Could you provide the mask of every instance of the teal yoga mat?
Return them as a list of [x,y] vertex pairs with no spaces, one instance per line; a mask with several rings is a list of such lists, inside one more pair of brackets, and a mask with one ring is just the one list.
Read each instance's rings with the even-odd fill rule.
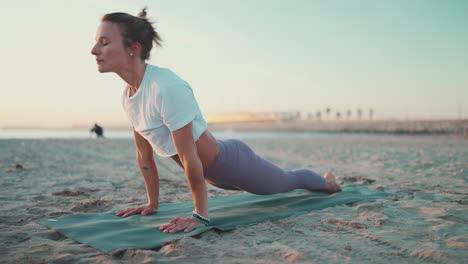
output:
[[358,201],[383,197],[390,194],[381,192],[374,192],[352,186],[345,186],[342,192],[330,195],[323,193],[313,193],[303,190],[298,190],[286,193],[265,196],[243,193],[228,196],[209,198],[210,217],[213,222],[208,226],[201,227],[188,233],[181,232],[173,234],[162,233],[158,228],[173,218],[179,216],[190,216],[193,209],[192,201],[187,202],[160,204],[157,214],[146,216],[136,215],[125,218],[114,216],[116,210],[102,213],[82,214],[70,215],[52,219],[43,218],[35,221],[55,230],[65,236],[108,253],[111,253],[118,249],[131,248],[149,249],[158,247],[167,242],[186,236],[193,236],[212,229],[229,230],[237,226],[256,224],[262,222],[279,220],[290,216],[304,214],[308,212],[342,204],[350,203]]

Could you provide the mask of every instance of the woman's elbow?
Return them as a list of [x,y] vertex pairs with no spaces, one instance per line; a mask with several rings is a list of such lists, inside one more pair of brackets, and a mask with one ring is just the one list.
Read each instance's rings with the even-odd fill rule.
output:
[[184,155],[179,155],[181,160],[182,165],[183,163],[184,168],[189,168],[195,166],[193,165],[198,166],[198,164],[201,164],[201,161],[197,153],[195,152],[196,153],[192,153]]

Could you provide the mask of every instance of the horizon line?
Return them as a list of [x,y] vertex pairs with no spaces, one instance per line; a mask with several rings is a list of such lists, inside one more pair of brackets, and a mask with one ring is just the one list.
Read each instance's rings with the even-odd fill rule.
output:
[[[254,120],[250,121],[224,122],[206,122],[210,125],[232,125],[241,124],[264,123],[284,123],[303,122],[312,123],[316,122],[318,123],[322,122],[339,123],[350,123],[357,122],[355,123],[378,122],[451,122],[468,121],[468,118],[433,119],[411,118],[399,119],[395,118],[379,119],[350,119],[343,118],[338,120],[336,119],[323,119],[319,120],[315,119],[304,119],[284,121],[258,121]],[[28,129],[54,129],[67,130],[86,129],[90,129],[93,127],[89,125],[79,125],[75,124],[70,126],[44,125],[43,126],[37,125],[26,126],[18,125],[14,125],[0,126],[0,130]],[[132,129],[132,125],[117,124],[105,126],[105,129],[114,130],[119,130]]]

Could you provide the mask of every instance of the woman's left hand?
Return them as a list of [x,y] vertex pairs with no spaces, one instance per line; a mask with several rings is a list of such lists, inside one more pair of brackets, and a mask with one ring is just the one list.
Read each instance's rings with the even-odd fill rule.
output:
[[201,226],[203,226],[203,224],[197,221],[190,217],[177,217],[173,219],[169,222],[169,223],[160,227],[160,230],[164,232],[165,233],[173,233],[178,232],[182,230],[184,230],[184,232],[189,232]]

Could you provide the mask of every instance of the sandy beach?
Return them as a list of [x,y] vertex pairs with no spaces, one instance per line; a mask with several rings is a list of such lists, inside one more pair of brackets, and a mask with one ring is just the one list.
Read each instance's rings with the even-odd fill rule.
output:
[[[322,174],[331,168],[342,184],[355,184],[363,188],[393,193],[390,197],[329,208],[273,222],[266,222],[252,226],[238,227],[228,232],[210,231],[196,237],[187,237],[152,250],[130,249],[109,255],[83,244],[78,243],[34,222],[35,219],[81,213],[102,212],[140,205],[146,202],[144,183],[136,165],[134,145],[132,139],[0,139],[0,173],[1,185],[0,225],[2,237],[0,244],[0,263],[464,263],[468,262],[468,141],[462,137],[447,135],[319,134],[303,137],[289,136],[244,139],[258,154],[285,168],[308,168]],[[192,200],[182,171],[171,159],[155,157],[161,180],[160,202],[166,203]],[[208,186],[210,197],[238,193]]]

